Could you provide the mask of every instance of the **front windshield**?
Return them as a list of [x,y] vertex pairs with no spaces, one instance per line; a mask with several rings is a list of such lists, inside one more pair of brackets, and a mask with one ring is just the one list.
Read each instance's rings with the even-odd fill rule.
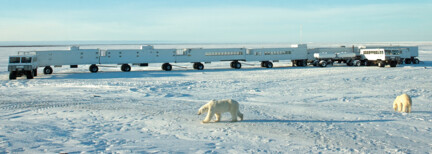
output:
[[20,63],[20,57],[10,57],[9,62],[10,63]]
[[22,57],[22,61],[20,62],[25,63],[31,63],[31,57]]

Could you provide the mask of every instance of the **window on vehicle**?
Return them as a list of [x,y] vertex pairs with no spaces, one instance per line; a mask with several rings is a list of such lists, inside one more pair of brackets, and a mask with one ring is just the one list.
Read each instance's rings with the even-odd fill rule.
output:
[[9,62],[10,63],[20,63],[20,57],[10,57]]
[[388,55],[392,55],[392,54],[391,50],[385,50],[385,53]]
[[22,61],[20,62],[25,63],[31,63],[31,57],[22,57]]

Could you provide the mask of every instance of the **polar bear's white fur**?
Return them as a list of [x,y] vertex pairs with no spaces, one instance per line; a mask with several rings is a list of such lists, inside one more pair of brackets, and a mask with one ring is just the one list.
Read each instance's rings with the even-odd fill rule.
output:
[[411,109],[412,101],[410,96],[406,94],[402,94],[402,95],[396,97],[395,101],[394,99],[393,107],[395,111],[399,112],[403,112],[410,113],[411,111]]
[[207,116],[206,117],[202,122],[203,123],[209,123],[212,118],[214,114],[216,118],[215,122],[217,122],[221,120],[221,114],[227,112],[229,112],[231,114],[232,118],[232,122],[236,122],[237,120],[237,116],[240,117],[240,120],[243,120],[243,115],[239,110],[239,103],[236,101],[231,99],[228,99],[224,100],[212,100],[210,101],[206,104],[201,107],[198,111],[198,115],[200,115],[203,113],[208,112]]

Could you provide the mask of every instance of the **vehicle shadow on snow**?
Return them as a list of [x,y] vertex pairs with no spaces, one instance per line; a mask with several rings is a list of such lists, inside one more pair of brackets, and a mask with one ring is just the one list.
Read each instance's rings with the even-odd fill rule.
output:
[[49,75],[47,78],[39,78],[42,79],[103,79],[124,78],[136,78],[155,77],[180,77],[185,76],[185,75],[181,73],[171,72],[166,72],[158,71],[160,72],[152,71],[148,72],[142,71],[138,72],[108,72],[88,73],[62,73]]
[[425,67],[429,69],[431,69],[432,65],[432,61],[420,61],[420,63],[418,64],[402,64],[398,66],[407,67]]
[[264,119],[253,119],[249,120],[244,120],[240,122],[251,123],[363,123],[382,122],[389,122],[394,121],[396,120],[389,119],[371,120],[280,120],[276,119],[272,120]]
[[43,75],[40,77],[35,78],[42,79],[101,79],[124,78],[134,78],[157,77],[179,77],[186,76],[190,73],[194,73],[198,72],[202,73],[211,72],[221,72],[244,71],[248,71],[271,70],[294,69],[303,69],[307,67],[275,67],[270,69],[264,68],[244,68],[240,69],[222,68],[213,68],[201,70],[188,69],[178,70],[167,71],[157,70],[133,71],[129,72],[111,71],[100,71],[96,73],[82,72],[55,73],[50,75]]

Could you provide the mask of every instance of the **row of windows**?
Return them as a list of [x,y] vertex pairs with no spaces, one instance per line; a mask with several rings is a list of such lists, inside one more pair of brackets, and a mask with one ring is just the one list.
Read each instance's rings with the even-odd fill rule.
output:
[[363,54],[383,54],[383,51],[364,51]]
[[29,57],[10,57],[9,62],[10,63],[21,63],[19,62],[24,63],[31,63],[31,59],[33,58]]
[[389,55],[399,55],[403,52],[400,50],[385,50],[386,54]]
[[264,52],[264,55],[278,55],[291,54],[291,51],[276,51],[272,52]]
[[205,55],[208,56],[217,56],[232,55],[243,55],[243,52],[206,52]]
[[[401,50],[385,50],[386,55],[399,55],[403,52]],[[382,54],[385,52],[381,51],[364,51],[363,54]]]

